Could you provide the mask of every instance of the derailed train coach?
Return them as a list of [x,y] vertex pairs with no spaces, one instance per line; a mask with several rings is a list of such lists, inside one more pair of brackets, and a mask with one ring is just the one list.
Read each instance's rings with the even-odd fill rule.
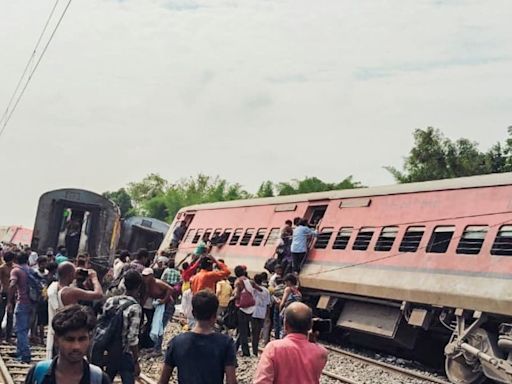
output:
[[[197,205],[184,208],[178,213],[171,228],[184,220],[189,227],[177,251],[177,260],[184,258],[195,246],[199,240],[221,235],[227,240],[219,247],[213,247],[212,254],[223,259],[231,266],[242,264],[247,266],[250,274],[261,272],[265,261],[272,256],[285,220],[303,216],[313,225],[320,223],[318,236],[299,275],[304,297],[319,316],[330,319],[341,330],[376,340],[387,340],[402,348],[417,349],[430,340],[441,340],[445,350],[430,350],[444,359],[447,376],[453,383],[468,384],[481,383],[488,378],[503,383],[512,383],[512,173],[419,183]],[[168,247],[172,236],[170,230],[160,249]]]
[[118,247],[120,249],[127,250],[132,253],[141,248],[145,248],[151,252],[157,251],[160,246],[170,227],[167,223],[157,219],[148,217],[136,216],[123,220],[121,230],[121,234]]
[[39,200],[31,247],[42,255],[50,248],[56,250],[58,246],[65,246],[69,257],[73,258],[82,253],[88,253],[91,258],[103,259],[105,265],[112,260],[117,246],[120,234],[120,211],[116,204],[110,200],[96,193],[80,189],[59,189],[44,193]]

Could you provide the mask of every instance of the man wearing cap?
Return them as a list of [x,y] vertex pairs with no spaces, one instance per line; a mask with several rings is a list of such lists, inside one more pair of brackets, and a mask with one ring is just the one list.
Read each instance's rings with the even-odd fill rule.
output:
[[[174,301],[173,297],[175,293],[174,289],[168,284],[154,277],[154,271],[150,268],[145,268],[142,272],[143,280],[145,287],[144,297],[141,302],[145,303],[147,299],[153,299],[157,305],[165,305],[165,308],[162,320],[162,326],[164,331],[175,310]],[[158,336],[154,346],[155,353],[160,354],[163,340],[163,334]]]

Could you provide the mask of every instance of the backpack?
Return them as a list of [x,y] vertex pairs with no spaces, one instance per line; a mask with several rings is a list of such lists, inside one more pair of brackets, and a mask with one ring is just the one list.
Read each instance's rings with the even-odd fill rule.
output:
[[[118,367],[124,350],[122,337],[124,320],[123,317],[123,311],[132,305],[139,304],[134,300],[127,300],[124,304],[115,306],[102,314],[99,318],[92,342],[91,361],[92,363],[101,367],[108,366],[113,368]],[[104,357],[107,353],[108,358]]]
[[27,282],[28,294],[29,298],[32,303],[37,303],[42,297],[42,293],[45,286],[45,280],[39,276],[36,271],[30,268],[27,270],[20,267],[16,267],[24,272],[27,276]]
[[[47,360],[39,362],[35,365],[35,369],[33,379],[33,384],[42,384],[46,375],[51,367],[52,360]],[[90,374],[90,384],[102,384],[103,377],[103,373],[101,369],[95,365],[89,364]]]
[[235,304],[235,300],[234,299],[230,301],[229,301],[228,305],[222,315],[221,321],[222,325],[229,329],[236,329],[238,325],[238,321],[237,308]]
[[251,285],[252,284],[247,280],[249,279],[243,279],[244,288],[241,293],[239,298],[238,307],[241,308],[248,308],[254,306],[256,303],[252,292],[252,286],[251,286],[251,290],[248,289],[248,285],[247,284]]
[[271,273],[274,273],[275,271],[275,266],[278,265],[279,262],[277,258],[272,257],[266,261],[264,265],[264,269],[265,269]]

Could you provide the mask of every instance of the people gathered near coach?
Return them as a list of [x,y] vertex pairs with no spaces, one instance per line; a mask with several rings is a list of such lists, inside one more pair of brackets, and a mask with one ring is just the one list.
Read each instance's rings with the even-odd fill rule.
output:
[[[174,232],[172,248],[155,255],[143,248],[131,255],[128,251],[119,251],[109,272],[101,271],[103,285],[98,277],[97,267],[87,255],[77,255],[72,259],[68,257],[65,247],[60,245],[55,258],[52,250],[40,257],[28,248],[2,247],[0,270],[0,317],[6,316],[6,326],[1,338],[11,343],[14,316],[16,339],[16,356],[21,363],[31,363],[31,346],[43,342],[44,328],[48,324],[46,341],[47,359],[33,367],[26,379],[26,383],[108,383],[118,376],[123,384],[134,384],[141,371],[140,358],[149,356],[164,359],[159,384],[168,384],[173,373],[177,370],[178,383],[216,384],[236,382],[237,355],[242,359],[254,358],[261,354],[254,383],[317,383],[327,358],[325,349],[308,339],[312,318],[311,310],[302,303],[298,275],[307,255],[311,240],[316,234],[304,219],[297,218],[293,223],[288,219],[282,230],[270,278],[266,272],[250,270],[244,265],[232,265],[211,255],[212,247],[207,238],[200,239],[199,246],[183,258],[179,253],[186,226],[178,226]],[[182,332],[164,344],[167,326],[176,310]]]

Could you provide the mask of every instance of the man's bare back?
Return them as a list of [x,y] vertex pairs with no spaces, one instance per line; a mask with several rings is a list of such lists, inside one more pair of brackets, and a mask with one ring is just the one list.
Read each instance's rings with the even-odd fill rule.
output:
[[10,266],[6,264],[3,264],[0,268],[0,280],[1,290],[0,288],[1,293],[7,293],[9,287],[10,279],[10,273],[13,267],[12,265]]
[[148,284],[147,289],[147,294],[149,298],[155,299],[159,299],[166,303],[172,299],[173,288],[166,283],[158,279],[154,279],[151,283]]

